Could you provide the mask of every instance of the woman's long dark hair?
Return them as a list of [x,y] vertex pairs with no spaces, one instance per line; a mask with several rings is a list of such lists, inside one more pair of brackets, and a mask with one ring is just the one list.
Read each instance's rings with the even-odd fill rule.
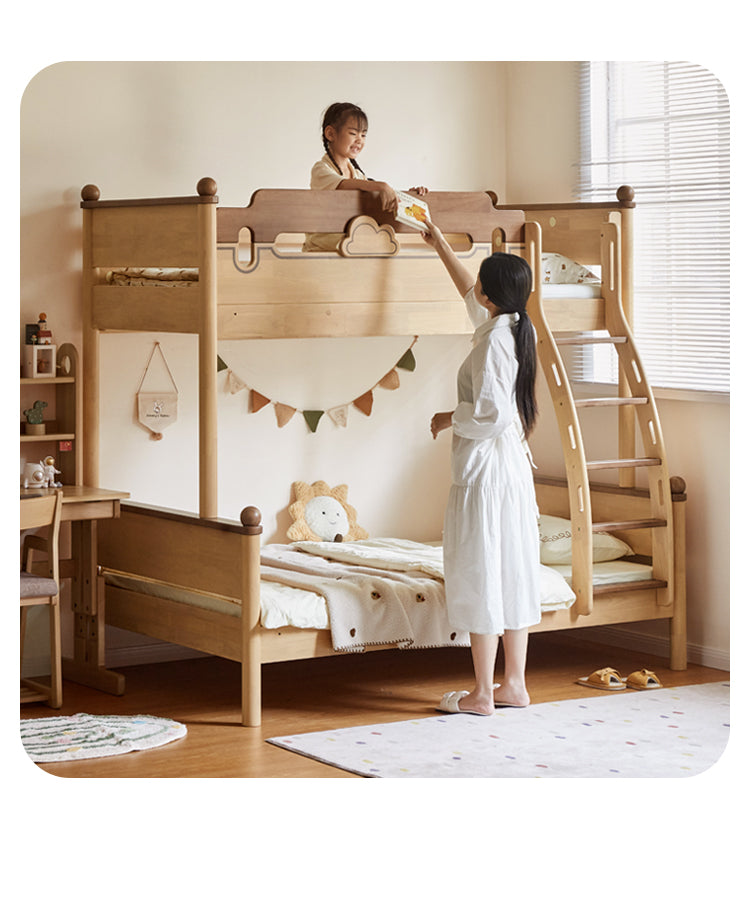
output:
[[[349,118],[356,118],[358,130],[366,130],[368,126],[367,114],[358,106],[348,102],[338,102],[330,105],[324,114],[322,125],[322,141],[327,155],[340,174],[344,175],[331,155],[325,133],[327,126],[333,126],[336,131],[345,125]],[[365,174],[355,159],[351,159],[351,164],[358,170]]]
[[530,434],[534,426],[538,412],[535,394],[536,366],[535,332],[525,307],[532,287],[532,272],[527,262],[521,257],[506,253],[495,253],[481,263],[479,277],[484,294],[504,313],[519,313],[519,320],[513,329],[518,369],[515,387],[516,404],[526,437]]

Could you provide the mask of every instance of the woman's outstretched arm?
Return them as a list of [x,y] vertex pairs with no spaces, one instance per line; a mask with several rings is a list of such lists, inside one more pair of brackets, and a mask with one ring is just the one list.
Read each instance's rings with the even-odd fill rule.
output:
[[474,286],[476,279],[457,257],[440,230],[434,223],[427,220],[428,233],[421,232],[426,243],[435,248],[440,258],[444,264],[461,297],[465,297],[468,291]]

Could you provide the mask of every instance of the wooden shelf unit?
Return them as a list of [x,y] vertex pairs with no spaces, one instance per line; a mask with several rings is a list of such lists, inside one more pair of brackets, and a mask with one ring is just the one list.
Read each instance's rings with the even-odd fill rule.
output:
[[[58,370],[62,364],[68,366],[66,374],[52,377],[20,377],[21,409],[30,407],[37,398],[48,402],[50,408],[54,407],[54,417],[45,420],[46,433],[38,435],[26,434],[23,417],[20,422],[20,443],[22,459],[27,462],[35,462],[48,455],[54,457],[56,466],[60,471],[59,479],[65,485],[82,485],[82,418],[81,385],[78,353],[73,344],[67,343],[58,347],[57,360]],[[61,451],[61,442],[71,442],[71,450]],[[54,406],[50,401],[50,396],[54,397]]]

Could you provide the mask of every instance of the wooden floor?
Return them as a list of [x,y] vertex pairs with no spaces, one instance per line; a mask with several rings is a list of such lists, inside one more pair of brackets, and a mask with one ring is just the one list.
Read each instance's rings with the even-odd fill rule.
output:
[[[308,778],[348,777],[353,775],[265,743],[268,737],[429,716],[443,692],[472,685],[470,651],[458,648],[416,651],[393,650],[267,665],[263,670],[263,724],[259,729],[239,726],[239,665],[215,657],[123,668],[126,679],[126,695],[115,697],[65,681],[63,708],[54,711],[43,704],[21,705],[21,718],[67,715],[83,712],[94,714],[147,714],[172,718],[186,724],[189,733],[182,740],[151,750],[107,758],[38,765],[58,777],[146,778],[205,777]],[[614,666],[623,676],[644,666],[655,671],[666,687],[729,680],[728,672],[692,665],[685,671],[669,671],[664,659],[613,647],[581,642],[556,634],[537,634],[530,641],[527,680],[533,703],[604,694],[576,685],[573,680],[603,666]]]

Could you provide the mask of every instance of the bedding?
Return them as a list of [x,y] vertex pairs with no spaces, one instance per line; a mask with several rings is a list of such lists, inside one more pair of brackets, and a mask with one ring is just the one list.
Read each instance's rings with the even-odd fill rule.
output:
[[[442,547],[438,544],[428,544],[396,539],[370,539],[343,544],[303,542],[290,545],[270,545],[261,550],[261,626],[267,630],[285,627],[330,629],[334,648],[341,652],[362,651],[368,645],[396,644],[403,649],[469,645],[468,634],[455,632],[447,621],[442,576]],[[106,570],[104,574],[106,584],[239,617],[240,602],[212,593],[181,589],[162,581]],[[542,612],[569,608],[576,598],[560,572],[540,564]]]
[[[596,563],[592,565],[594,587],[649,580],[652,579],[652,566],[646,564],[618,559],[618,560]],[[572,568],[570,564],[556,564],[547,567],[562,576],[566,582],[570,583],[572,575]]]
[[[563,565],[572,563],[572,552],[573,540],[570,520],[560,517],[541,514],[538,523],[540,542],[540,562],[549,565]],[[592,537],[592,559],[594,563],[612,561],[634,553],[629,545],[605,531],[594,533]]]

